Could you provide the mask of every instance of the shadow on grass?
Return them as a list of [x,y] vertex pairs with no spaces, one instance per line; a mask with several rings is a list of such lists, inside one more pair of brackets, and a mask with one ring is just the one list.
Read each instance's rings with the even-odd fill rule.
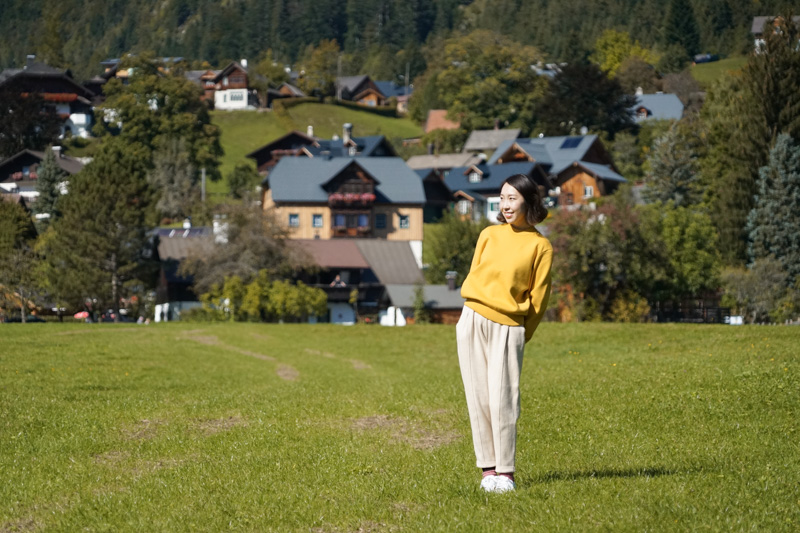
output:
[[531,485],[556,481],[562,481],[597,478],[595,479],[610,478],[657,477],[670,475],[690,473],[691,469],[671,469],[663,467],[651,467],[647,468],[615,469],[608,469],[577,471],[556,471],[544,473],[522,481],[526,485]]

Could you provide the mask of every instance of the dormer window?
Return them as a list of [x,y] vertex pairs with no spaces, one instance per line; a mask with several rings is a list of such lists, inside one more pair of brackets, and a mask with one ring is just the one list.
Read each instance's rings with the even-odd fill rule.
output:
[[481,177],[480,173],[474,170],[469,173],[469,174],[468,178],[470,183],[477,183],[481,182]]
[[355,156],[357,153],[357,147],[355,146],[351,146],[348,148],[348,152],[349,156]]

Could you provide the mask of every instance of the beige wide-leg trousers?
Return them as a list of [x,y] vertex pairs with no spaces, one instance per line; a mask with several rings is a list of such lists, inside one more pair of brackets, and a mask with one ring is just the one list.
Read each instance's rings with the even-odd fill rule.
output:
[[523,326],[506,326],[491,321],[465,306],[456,328],[459,363],[465,390],[478,468],[496,467],[497,472],[509,473],[515,471],[516,426],[520,413],[520,402],[519,385],[525,341],[525,330]]

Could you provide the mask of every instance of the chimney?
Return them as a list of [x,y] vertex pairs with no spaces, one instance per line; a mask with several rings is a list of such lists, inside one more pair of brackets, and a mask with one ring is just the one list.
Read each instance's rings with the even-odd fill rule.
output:
[[456,285],[457,271],[447,271],[445,276],[447,282],[448,290],[453,291],[456,289]]
[[243,58],[240,60],[240,64],[246,71],[248,67],[248,63],[247,59]]
[[62,156],[62,147],[60,146],[52,146],[51,150],[56,158],[61,158]]
[[641,87],[637,87],[635,93],[636,97],[637,96],[643,95],[643,88]]
[[26,64],[24,68],[25,69],[29,68],[29,67],[33,66],[36,57],[35,54],[28,54],[26,60]]
[[307,128],[307,136],[313,138],[314,136],[314,130],[313,125],[308,125]]
[[191,229],[192,226],[191,219],[190,217],[186,217],[183,222],[183,225],[182,225],[184,229]]
[[352,132],[353,127],[351,123],[345,123],[343,126],[343,138],[342,136],[343,146],[344,146],[348,144],[351,138]]

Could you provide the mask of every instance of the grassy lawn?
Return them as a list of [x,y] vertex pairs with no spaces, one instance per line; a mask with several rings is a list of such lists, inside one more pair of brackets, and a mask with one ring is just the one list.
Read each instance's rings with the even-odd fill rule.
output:
[[800,526],[800,361],[798,328],[670,325],[544,324],[527,349],[522,381],[517,493],[487,496],[479,491],[452,326],[416,326],[401,328],[234,324],[98,325],[64,324],[0,325],[0,531],[302,531],[306,532],[473,531],[797,531]]
[[289,108],[288,112],[298,131],[305,132],[308,125],[314,126],[314,136],[329,139],[334,135],[342,136],[343,124],[348,123],[353,124],[353,135],[357,137],[375,135],[385,135],[391,142],[399,139],[420,137],[423,129],[407,118],[396,118],[384,117],[364,111],[355,110],[340,106],[309,103]]
[[708,89],[711,85],[727,72],[741,69],[747,62],[749,58],[742,56],[726,58],[715,62],[697,64],[690,67],[690,72],[695,79],[704,89]]

